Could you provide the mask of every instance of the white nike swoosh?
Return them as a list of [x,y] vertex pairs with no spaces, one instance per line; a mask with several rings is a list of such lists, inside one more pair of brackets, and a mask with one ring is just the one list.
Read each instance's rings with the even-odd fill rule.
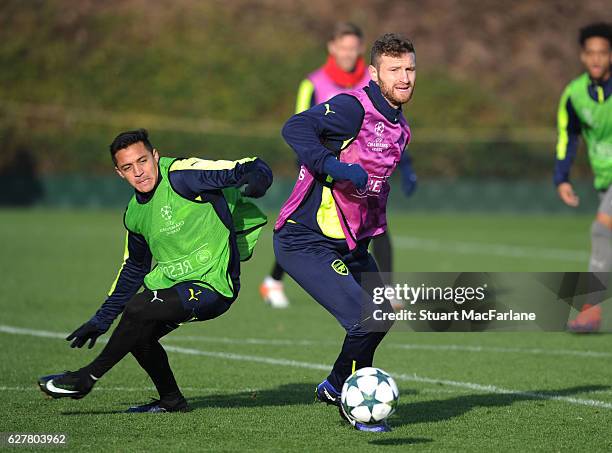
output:
[[334,401],[337,399],[335,398],[329,394],[327,390],[325,389],[324,388],[324,393],[330,400]]
[[72,391],[56,387],[53,383],[53,380],[49,380],[45,385],[48,390],[57,393],[71,394],[80,393],[77,391]]

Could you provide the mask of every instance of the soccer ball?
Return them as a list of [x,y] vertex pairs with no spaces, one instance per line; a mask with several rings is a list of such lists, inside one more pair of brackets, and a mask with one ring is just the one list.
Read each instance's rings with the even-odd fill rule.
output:
[[346,379],[341,394],[341,402],[344,413],[355,421],[366,424],[378,424],[391,415],[395,410],[399,400],[399,390],[393,378],[383,370],[372,367],[367,367],[358,370]]

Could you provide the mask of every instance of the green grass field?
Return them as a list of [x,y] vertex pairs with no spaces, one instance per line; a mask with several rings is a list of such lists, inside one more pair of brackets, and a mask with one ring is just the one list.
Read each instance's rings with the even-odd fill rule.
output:
[[[194,410],[187,414],[123,414],[127,406],[156,396],[149,381],[132,357],[128,357],[102,379],[90,396],[82,400],[46,400],[36,388],[36,377],[82,366],[100,352],[100,343],[92,350],[73,350],[61,338],[89,318],[102,302],[121,260],[124,233],[119,212],[31,211],[0,211],[1,260],[0,383],[0,432],[67,433],[69,446],[76,450],[165,451],[169,450],[228,451],[389,451],[410,449],[460,451],[603,451],[612,449],[612,354],[609,335],[576,336],[563,333],[422,333],[392,332],[380,346],[375,363],[396,377],[401,393],[400,406],[390,422],[395,431],[385,434],[360,433],[341,422],[335,409],[313,403],[313,387],[325,377],[339,349],[343,332],[333,319],[292,282],[286,284],[293,305],[286,311],[274,311],[261,302],[257,288],[272,262],[270,227],[252,259],[243,266],[243,289],[235,306],[220,319],[184,326],[165,340],[176,376]],[[590,217],[571,217],[402,214],[391,217],[397,271],[542,271],[587,270]]]

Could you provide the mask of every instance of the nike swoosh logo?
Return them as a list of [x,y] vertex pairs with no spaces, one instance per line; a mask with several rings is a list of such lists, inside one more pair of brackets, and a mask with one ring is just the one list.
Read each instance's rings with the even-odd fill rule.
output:
[[324,390],[324,394],[332,401],[336,401],[336,398],[330,395],[328,391],[325,388]]
[[73,391],[60,388],[56,387],[53,383],[53,380],[49,380],[45,385],[48,390],[57,393],[69,394],[73,394],[80,393],[77,391]]

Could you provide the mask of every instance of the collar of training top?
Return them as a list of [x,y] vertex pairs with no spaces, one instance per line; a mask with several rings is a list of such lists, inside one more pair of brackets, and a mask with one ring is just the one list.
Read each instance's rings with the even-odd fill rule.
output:
[[[592,99],[598,102],[602,102],[608,99],[612,94],[612,76],[609,76],[606,80],[602,81],[593,79],[589,77],[590,82],[587,88],[590,96]],[[603,100],[600,97],[599,89],[603,90]]]
[[401,106],[398,108],[394,108],[390,105],[382,94],[379,86],[374,81],[370,81],[368,86],[364,88],[369,97],[374,105],[378,111],[384,115],[386,119],[394,123],[398,122],[402,111]]

